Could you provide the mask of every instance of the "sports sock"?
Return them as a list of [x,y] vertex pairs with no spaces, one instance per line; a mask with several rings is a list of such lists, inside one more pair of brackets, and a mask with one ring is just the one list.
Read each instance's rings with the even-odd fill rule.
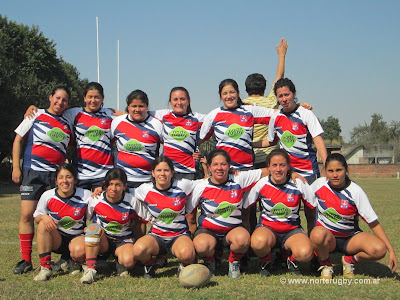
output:
[[34,233],[30,233],[28,234],[19,234],[20,242],[20,246],[22,257],[22,259],[26,261],[31,262],[32,246],[33,241]]
[[40,264],[43,268],[51,269],[51,252],[47,252],[39,254],[39,258]]
[[91,269],[96,269],[97,259],[97,257],[93,257],[89,258],[86,258],[85,262],[87,267]]
[[262,265],[266,264],[267,262],[271,261],[271,254],[269,254],[263,257],[260,257],[259,260]]
[[350,264],[354,264],[358,263],[358,260],[355,255],[348,255],[344,256],[345,263],[346,262]]
[[229,262],[240,261],[244,254],[240,253],[236,253],[230,252],[229,259],[228,257]]
[[325,260],[321,260],[319,261],[321,266],[332,266],[332,262],[330,257],[328,256]]

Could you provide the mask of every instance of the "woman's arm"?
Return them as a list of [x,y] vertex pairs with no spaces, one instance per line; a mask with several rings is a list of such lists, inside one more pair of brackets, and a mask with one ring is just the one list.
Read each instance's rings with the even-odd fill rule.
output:
[[24,141],[22,137],[18,134],[17,133],[13,143],[12,158],[13,163],[12,180],[17,184],[21,183],[22,177],[22,175],[20,165],[20,159],[22,146]]
[[389,262],[388,266],[392,271],[393,274],[395,272],[398,266],[398,261],[394,251],[394,249],[387,236],[383,228],[377,219],[371,223],[368,224],[371,229],[378,238],[381,239],[387,248],[389,252]]
[[279,79],[283,78],[285,69],[285,56],[287,52],[288,45],[287,41],[283,38],[281,38],[280,45],[276,46],[277,52],[279,57],[277,70],[276,77],[273,82],[274,85]]
[[35,221],[38,225],[40,222],[44,222],[45,226],[46,229],[50,231],[55,230],[57,230],[57,224],[54,220],[53,218],[52,218],[48,215],[39,215],[35,217]]
[[325,163],[327,156],[327,152],[326,147],[324,143],[323,139],[321,135],[317,135],[313,140],[315,146],[317,150],[319,155],[321,158],[323,164],[325,167]]

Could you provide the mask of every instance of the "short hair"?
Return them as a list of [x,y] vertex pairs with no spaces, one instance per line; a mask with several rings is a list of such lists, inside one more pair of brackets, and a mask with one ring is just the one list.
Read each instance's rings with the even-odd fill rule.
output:
[[103,188],[106,189],[109,185],[112,179],[113,180],[120,180],[124,185],[127,184],[127,176],[124,170],[120,168],[115,168],[117,167],[110,169],[106,174],[103,185]]
[[[174,166],[172,161],[169,157],[161,155],[162,156],[159,156],[153,161],[151,169],[153,172],[157,166],[158,165],[162,162],[163,162],[167,163],[169,167],[174,174],[175,170],[174,172]],[[151,180],[151,181],[154,185],[155,183],[155,179],[152,175]],[[172,177],[172,179],[171,182],[173,179]]]
[[55,178],[57,178],[59,173],[63,170],[66,170],[70,172],[75,180],[77,179],[77,170],[75,166],[71,164],[65,163],[64,163],[58,167],[55,173]]
[[230,156],[227,151],[226,151],[222,149],[213,149],[215,150],[211,151],[207,157],[207,164],[210,165],[211,165],[213,158],[219,155],[220,155],[224,156],[228,164],[231,164],[231,160]]
[[189,104],[187,108],[187,114],[192,113],[192,111],[190,103],[190,96],[188,90],[186,88],[182,87],[178,86],[180,87],[175,87],[171,89],[169,96],[169,100],[168,102],[172,101],[171,100],[171,96],[173,92],[178,91],[183,91],[186,95],[187,99],[188,97],[189,103]]
[[263,96],[265,92],[267,82],[263,75],[258,73],[253,73],[248,76],[245,81],[246,91],[249,95],[259,95]]
[[236,81],[232,79],[226,79],[222,81],[221,82],[219,85],[219,94],[221,98],[221,93],[223,88],[228,85],[231,85],[235,90],[238,94],[238,106],[243,105],[243,103],[240,97],[239,96],[239,89],[238,85]]
[[276,97],[277,95],[277,89],[282,87],[287,86],[290,91],[295,95],[296,95],[296,89],[294,84],[290,79],[286,78],[281,78],[276,82],[274,86],[274,92]]
[[104,90],[101,84],[100,84],[96,82],[91,82],[86,85],[83,93],[83,97],[85,97],[88,92],[88,91],[93,90],[97,90],[102,96],[104,99]]
[[57,90],[62,90],[66,92],[68,96],[69,99],[68,100],[71,98],[71,93],[70,89],[66,86],[62,85],[58,85],[56,86],[52,89],[52,90],[50,94],[51,96],[55,96],[53,95],[55,94]]

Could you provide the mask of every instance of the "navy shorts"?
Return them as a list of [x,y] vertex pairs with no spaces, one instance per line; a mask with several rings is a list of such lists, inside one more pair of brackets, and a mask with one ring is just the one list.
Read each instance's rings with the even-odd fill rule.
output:
[[[203,233],[208,234],[212,236],[216,239],[217,243],[215,249],[220,249],[218,250],[225,248],[229,248],[229,244],[226,239],[227,232],[226,234],[220,234],[207,229],[204,229],[200,227],[199,226],[194,235],[195,238],[198,235]],[[237,227],[241,227],[243,226],[239,226]],[[231,231],[233,229],[232,227]]]
[[102,187],[104,179],[95,179],[91,180],[78,180],[78,182],[77,187],[89,190],[91,190],[91,191],[98,187]]
[[99,253],[99,256],[104,258],[104,259],[108,258],[112,253],[113,256],[117,248],[126,244],[133,244],[135,243],[135,239],[133,237],[129,237],[125,239],[121,240],[112,239],[108,237],[107,238],[108,244],[108,248],[106,252],[102,253]]
[[43,193],[47,190],[51,189],[55,187],[55,172],[42,172],[36,171],[29,169],[23,169],[23,177],[22,182],[20,188],[21,200],[34,200],[38,201]]
[[285,247],[285,243],[287,240],[289,238],[294,235],[299,233],[303,234],[307,236],[307,235],[302,227],[300,226],[288,232],[284,233],[279,233],[275,231],[269,227],[261,224],[258,224],[257,227],[263,227],[267,228],[274,234],[276,239],[276,243],[273,248],[279,247],[284,250],[288,250]]
[[[60,233],[61,237],[61,243],[57,250],[53,250],[51,251],[57,254],[68,254],[70,253],[69,248],[69,243],[75,238],[81,235],[75,236],[67,236]],[[82,235],[83,236],[83,233]]]
[[198,179],[197,173],[175,173],[174,175],[174,179],[176,180],[185,179],[190,180],[194,180]]
[[156,255],[165,255],[171,253],[171,249],[174,243],[179,237],[183,236],[187,236],[191,239],[191,235],[190,231],[185,232],[185,233],[175,237],[172,239],[166,239],[154,234],[150,233],[148,234],[155,238],[158,244],[159,248],[159,253]]
[[351,238],[355,236],[357,234],[362,232],[363,231],[359,230],[352,235],[347,237],[335,237],[336,243],[336,247],[334,251],[340,252],[346,254],[346,255],[350,255],[347,251],[347,246]]

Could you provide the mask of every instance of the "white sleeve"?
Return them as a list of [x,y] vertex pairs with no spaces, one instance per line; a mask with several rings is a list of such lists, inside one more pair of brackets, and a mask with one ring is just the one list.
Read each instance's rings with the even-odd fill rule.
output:
[[275,113],[271,118],[268,127],[269,125],[268,132],[268,140],[269,142],[273,142],[275,139],[276,134],[275,127],[275,121],[278,114],[279,113]]
[[254,106],[248,105],[247,104],[246,109],[252,110],[251,111],[254,117],[258,118],[263,117],[272,117],[272,116],[275,112],[275,110],[270,108],[259,106]]
[[[94,208],[98,202],[98,198],[96,197],[97,198],[90,197],[88,200],[88,205],[86,215],[87,220],[92,220],[94,211]],[[101,194],[97,197],[101,197],[104,195],[102,194]]]
[[126,115],[122,115],[120,116],[119,116],[113,119],[111,125],[111,138],[112,140],[115,136],[114,137],[115,131],[115,130],[120,122],[126,117]]
[[186,213],[192,213],[197,207],[199,205],[200,199],[201,194],[204,189],[208,179],[201,179],[196,181],[196,185],[191,194],[186,198],[185,207]]
[[149,113],[156,118],[161,121],[162,121],[163,117],[172,111],[169,109],[160,109],[162,110],[150,111]]
[[54,189],[46,191],[42,194],[39,200],[35,211],[33,215],[34,219],[36,216],[43,215],[48,215],[49,212],[47,206],[49,200],[54,194]]
[[260,169],[255,169],[257,170],[242,171],[236,176],[235,177],[235,181],[237,180],[241,187],[245,189],[246,188],[250,186],[259,180],[260,180],[262,174],[262,170]]
[[301,180],[297,178],[296,181],[296,185],[302,193],[302,194],[304,201],[308,202],[311,206],[315,208],[317,205],[317,201],[314,193],[309,184],[307,183],[302,182]]
[[200,139],[204,139],[213,131],[212,124],[216,114],[216,110],[214,110],[207,114],[203,120],[203,124],[202,124],[199,137]]
[[323,129],[314,113],[311,111],[303,108],[304,111],[303,111],[305,118],[305,122],[310,133],[313,138],[314,138],[324,133]]
[[44,112],[44,110],[42,109],[38,109],[35,113],[34,117],[32,118],[30,118],[26,117],[15,130],[14,132],[23,137],[29,132],[32,127],[35,120],[38,116]]
[[243,200],[243,208],[245,209],[257,202],[261,188],[265,185],[265,180],[264,178],[259,181],[256,184],[245,197]]
[[133,208],[139,217],[147,222],[151,220],[152,217],[145,204],[144,204],[135,197],[131,196],[131,198],[130,202]]
[[361,187],[360,187],[353,182],[351,184],[355,185],[354,190],[356,191],[354,199],[359,215],[369,224],[373,222],[378,219],[378,217],[373,209],[371,205],[368,197]]

